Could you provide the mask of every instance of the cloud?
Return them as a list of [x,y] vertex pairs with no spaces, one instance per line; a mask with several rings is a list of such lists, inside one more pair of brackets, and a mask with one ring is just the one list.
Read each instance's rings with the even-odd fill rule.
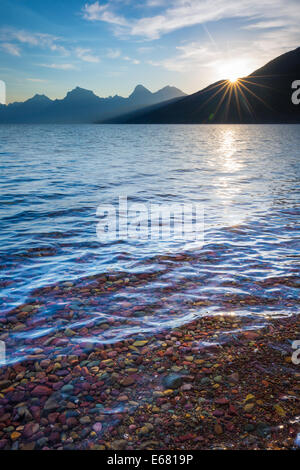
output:
[[[115,7],[113,2],[102,4],[97,1],[90,4],[85,4],[83,11],[83,17],[90,21],[102,21],[115,25],[115,34],[119,36],[124,33],[125,36],[139,36],[149,40],[158,39],[163,35],[183,28],[200,24],[232,18],[243,18],[249,21],[256,22],[256,28],[259,28],[261,23],[266,22],[265,27],[269,27],[270,24],[277,24],[280,20],[285,27],[298,26],[300,18],[299,0],[251,0],[238,0],[214,0],[213,4],[208,0],[173,0],[171,4],[163,0],[147,0],[145,6],[149,7],[160,7],[160,13],[153,16],[146,16],[128,20],[124,17],[118,15],[114,12]],[[249,24],[248,28],[255,28]]]
[[[68,56],[73,55],[83,61],[91,63],[100,63],[100,58],[92,53],[91,49],[71,46],[68,49],[60,43],[64,40],[57,36],[36,32],[33,33],[25,30],[19,30],[12,28],[2,28],[0,31],[0,41],[4,38],[20,43],[17,45],[10,42],[3,42],[0,46],[7,52],[16,56],[20,56],[21,46],[24,45],[48,50],[57,53],[61,56]],[[48,67],[67,70],[75,67],[71,64],[59,64],[53,63]]]
[[96,56],[91,54],[91,50],[78,47],[75,51],[78,58],[82,60],[83,61],[91,63],[98,63],[100,62],[100,58]]
[[129,24],[125,18],[117,15],[109,9],[111,8],[110,4],[106,4],[100,5],[98,1],[94,3],[90,4],[85,4],[83,8],[83,16],[86,20],[93,21],[102,21],[113,24],[121,26],[128,26]]
[[10,43],[2,43],[1,46],[2,49],[6,52],[14,56],[19,56],[21,55],[20,50],[20,48],[14,44]]
[[[298,31],[282,31],[279,39],[277,30],[272,29],[260,35],[257,33],[252,42],[246,41],[242,41],[237,44],[232,45],[228,48],[226,44],[219,46],[210,42],[192,42],[176,47],[176,54],[172,55],[160,60],[151,60],[146,63],[156,67],[160,67],[173,72],[193,74],[196,78],[198,75],[200,80],[204,77],[212,77],[207,81],[214,80],[225,79],[230,67],[235,65],[242,77],[249,74],[277,56],[299,45],[299,35]],[[254,49],[255,55],[252,54]]]
[[122,58],[124,59],[123,60],[130,62],[135,65],[141,64],[140,63],[140,61],[136,59],[132,59],[131,57],[126,56]]
[[116,59],[118,58],[125,61],[130,62],[135,65],[141,64],[140,63],[140,61],[136,59],[132,58],[128,56],[122,56],[122,54],[120,50],[116,49],[117,50],[110,49],[107,54],[107,57],[111,59]]
[[36,78],[27,78],[26,80],[31,82],[38,83],[44,83],[48,81],[46,80]]
[[264,0],[264,3],[259,0],[254,0],[250,2],[247,0],[241,0],[238,2],[235,0],[215,0],[213,5],[207,1],[192,0],[188,1],[182,0],[175,0],[171,7],[167,8],[163,13],[155,16],[141,18],[133,24],[130,33],[132,35],[144,36],[150,39],[157,39],[162,35],[185,27],[230,18],[272,18],[281,17],[286,10],[286,3],[293,3],[293,0]]
[[69,53],[65,47],[59,43],[62,39],[58,37],[48,34],[42,33],[34,33],[24,30],[19,30],[12,28],[0,28],[0,40],[18,42],[19,45],[13,44],[10,42],[5,42],[7,51],[14,55],[20,55],[20,45],[25,45],[47,49],[52,51],[57,52],[65,56],[69,55]]
[[148,46],[144,47],[139,47],[138,49],[138,53],[143,54],[147,54],[153,51],[154,49],[154,47],[151,47]]
[[118,49],[110,49],[107,53],[107,57],[111,59],[115,59],[120,57],[121,55],[121,51]]
[[85,4],[83,10],[84,14],[84,18],[90,21],[92,21],[101,20],[102,18],[103,13],[107,10],[109,4],[100,6],[99,2],[97,0],[95,3],[91,4]]
[[244,26],[243,29],[249,29],[247,30],[258,29],[266,29],[277,28],[281,28],[285,26],[285,22],[281,20],[271,20],[269,21],[261,21]]
[[206,67],[210,65],[210,63],[216,59],[216,50],[211,48],[211,44],[204,45],[196,42],[192,42],[183,46],[176,47],[178,54],[172,57],[158,61],[148,61],[149,64],[155,66],[161,66],[166,69],[171,71],[182,72],[186,72],[191,71],[204,66]]
[[[299,0],[238,0],[216,0],[212,3],[208,0],[145,0],[141,9],[141,3],[136,4],[136,10],[135,15],[129,18],[119,16],[117,8],[121,0],[111,0],[105,3],[97,1],[89,4],[85,4],[83,16],[86,20],[108,22],[112,24],[114,34],[122,39],[129,39],[133,37],[150,41],[156,40],[169,33],[185,28],[201,24],[208,40],[186,43],[177,45],[175,54],[168,49],[166,58],[148,60],[147,64],[180,73],[192,72],[198,73],[200,81],[202,76],[216,76],[218,72],[224,69],[223,64],[228,60],[232,61],[239,55],[246,59],[244,68],[250,73],[278,55],[299,46],[299,29],[300,17]],[[211,33],[222,20],[222,27],[235,28],[232,37],[240,35],[240,39],[227,45],[215,39]],[[143,47],[136,50],[140,54],[147,54],[147,48]],[[216,23],[212,29],[208,23],[212,22]],[[131,61],[130,57],[123,57],[123,60]],[[223,20],[231,20],[230,23]]]
[[166,3],[170,0],[147,0],[146,5],[149,7],[155,7],[164,6],[168,4]]
[[51,51],[56,51],[60,53],[61,55],[68,56],[70,55],[70,52],[63,46],[56,44],[50,44],[50,46],[49,46]]
[[67,56],[71,53],[60,43],[64,40],[61,38],[50,34],[40,33],[34,33],[24,30],[18,30],[11,28],[4,28],[0,30],[0,38],[5,37],[11,40],[19,42],[22,45],[27,45],[32,47],[36,47],[44,49],[48,49],[54,52],[57,52],[62,55]]
[[38,39],[41,39],[39,34],[34,34],[27,32],[23,30],[16,30],[10,29],[12,30],[7,30],[5,31],[8,36],[9,37],[22,43],[28,44],[36,46],[40,44]]
[[54,63],[50,64],[39,64],[43,67],[52,68],[50,69],[66,70],[64,71],[70,70],[74,70],[77,68],[72,64],[68,63],[56,64],[58,63]]

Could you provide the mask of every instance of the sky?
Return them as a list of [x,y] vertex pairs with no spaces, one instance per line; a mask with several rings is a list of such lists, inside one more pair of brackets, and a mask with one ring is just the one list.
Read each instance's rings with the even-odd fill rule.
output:
[[129,95],[137,84],[143,84],[153,92],[167,85],[175,86],[187,93],[193,93],[218,80],[247,75],[277,56],[300,46],[300,9],[299,0],[104,0],[95,1],[69,0],[0,0],[0,80],[5,81],[7,90],[7,102],[23,101],[38,93],[54,98],[63,98],[68,91],[78,86],[94,91],[98,96]]

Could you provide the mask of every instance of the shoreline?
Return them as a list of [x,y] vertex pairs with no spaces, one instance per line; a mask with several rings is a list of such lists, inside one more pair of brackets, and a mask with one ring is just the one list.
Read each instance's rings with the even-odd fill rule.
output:
[[[54,360],[47,359],[46,351],[40,350],[30,360],[0,369],[0,449],[43,449],[148,450],[247,449],[295,449],[295,439],[300,430],[299,406],[300,368],[292,362],[292,342],[300,339],[299,319],[297,315],[285,318],[268,320],[266,325],[257,330],[244,330],[247,319],[227,314],[200,318],[173,330],[160,333],[154,336],[133,338],[108,346],[101,345],[84,351],[81,356],[58,357]],[[229,339],[221,344],[214,344],[219,333]]]

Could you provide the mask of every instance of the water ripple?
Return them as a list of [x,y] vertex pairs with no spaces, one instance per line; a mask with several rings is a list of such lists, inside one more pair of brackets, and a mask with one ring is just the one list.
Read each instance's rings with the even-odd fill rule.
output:
[[[299,254],[300,250],[299,161],[300,137],[299,126],[25,126],[1,126],[0,131],[0,154],[2,171],[0,205],[1,222],[0,239],[0,286],[1,290],[0,337],[6,340],[9,362],[21,361],[40,347],[46,348],[48,355],[68,354],[93,345],[116,343],[132,335],[149,334],[179,326],[198,317],[223,313],[247,317],[255,328],[274,316],[286,316],[299,312]],[[131,203],[202,203],[205,210],[205,242],[202,248],[173,240],[113,240],[101,243],[96,238],[96,209],[99,204],[116,204],[120,195],[127,195]],[[217,339],[221,342],[227,340],[224,334]]]

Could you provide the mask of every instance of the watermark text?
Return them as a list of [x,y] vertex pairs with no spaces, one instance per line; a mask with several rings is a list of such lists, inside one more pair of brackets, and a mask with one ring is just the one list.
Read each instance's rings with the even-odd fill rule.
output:
[[99,241],[120,240],[177,240],[196,241],[203,244],[204,238],[204,210],[202,204],[190,203],[160,204],[146,203],[129,203],[127,196],[120,196],[117,205],[109,204],[101,204],[97,209],[97,216],[99,219],[97,226],[97,236]]
[[0,104],[5,105],[6,103],[6,85],[4,81],[0,80]]
[[295,105],[299,105],[300,103],[300,80],[295,80],[292,84],[292,89],[295,90],[292,94],[292,103]]
[[0,341],[0,366],[2,366],[6,364],[6,346],[4,341]]
[[292,344],[292,349],[295,350],[293,354],[292,355],[292,363],[296,365],[299,365],[300,363],[300,340],[296,341],[295,340]]

